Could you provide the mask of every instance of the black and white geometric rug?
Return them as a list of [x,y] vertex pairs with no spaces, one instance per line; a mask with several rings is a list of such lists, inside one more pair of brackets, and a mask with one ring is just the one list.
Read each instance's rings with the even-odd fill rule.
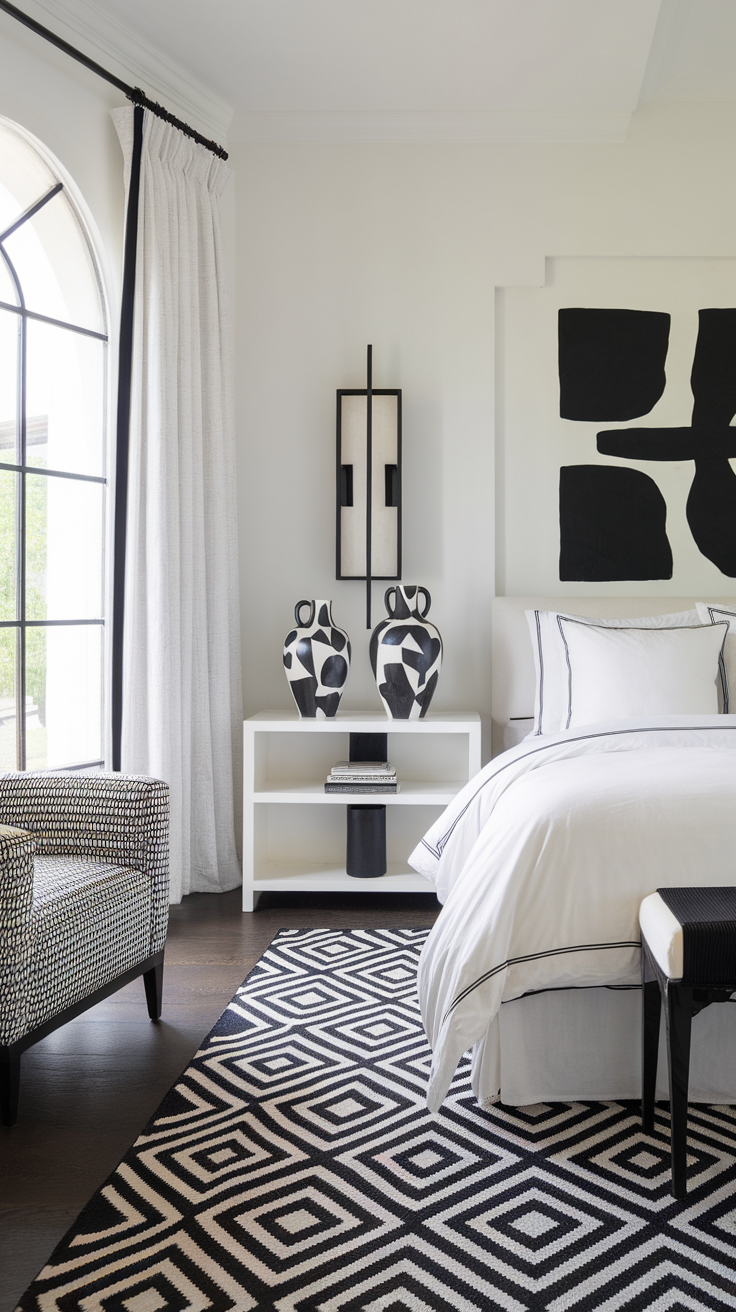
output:
[[479,1110],[469,1088],[469,1064],[464,1061],[440,1116],[429,1116],[424,1103],[429,1054],[419,1017],[415,991],[416,961],[427,930],[283,931],[254,969],[148,1127],[66,1236],[18,1306],[25,1312],[457,1312],[679,1312],[736,1308],[736,1108],[691,1107],[688,1198],[677,1205],[669,1194],[668,1119],[660,1109],[656,1141],[640,1134],[636,1104],[563,1104]]

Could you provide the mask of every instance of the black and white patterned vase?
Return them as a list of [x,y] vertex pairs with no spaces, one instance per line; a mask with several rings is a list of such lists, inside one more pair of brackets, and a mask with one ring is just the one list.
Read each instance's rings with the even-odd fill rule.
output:
[[[283,660],[287,679],[300,716],[306,718],[331,718],[335,716],[348,678],[351,654],[351,647],[348,635],[333,623],[330,600],[301,600],[295,607],[296,628],[287,635],[284,646]],[[308,619],[302,624],[301,615],[303,607],[309,607]]]
[[415,719],[425,717],[438,681],[443,651],[441,637],[437,628],[426,620],[432,599],[426,588],[414,585],[399,585],[386,590],[385,605],[389,616],[374,629],[370,642],[370,659],[375,679],[388,716],[394,719]]

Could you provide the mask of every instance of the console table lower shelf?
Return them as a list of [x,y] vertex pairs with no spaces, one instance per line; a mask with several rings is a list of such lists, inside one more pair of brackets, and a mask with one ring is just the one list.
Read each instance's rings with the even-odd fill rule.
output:
[[398,864],[389,864],[386,874],[378,878],[358,878],[348,875],[344,869],[326,867],[310,869],[291,863],[270,863],[260,869],[252,883],[253,892],[258,894],[265,891],[280,892],[306,891],[315,892],[368,892],[381,893],[434,892],[434,885],[425,877]]
[[[408,867],[408,857],[427,829],[480,767],[480,721],[477,714],[438,713],[419,721],[391,721],[377,713],[341,714],[326,720],[306,720],[288,712],[263,712],[244,722],[243,911],[252,911],[263,892],[313,893],[317,892],[434,893],[434,884]],[[389,759],[396,767],[401,785],[399,793],[324,793],[324,780],[337,760],[357,762]]]

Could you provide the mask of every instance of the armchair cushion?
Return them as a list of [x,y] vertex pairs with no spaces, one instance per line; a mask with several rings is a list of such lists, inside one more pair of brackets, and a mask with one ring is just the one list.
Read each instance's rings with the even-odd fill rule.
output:
[[31,940],[23,1004],[14,1017],[7,1016],[3,1006],[1,1042],[10,1043],[95,991],[149,956],[151,910],[150,879],[139,871],[99,863],[89,858],[37,857],[33,912],[30,926]]

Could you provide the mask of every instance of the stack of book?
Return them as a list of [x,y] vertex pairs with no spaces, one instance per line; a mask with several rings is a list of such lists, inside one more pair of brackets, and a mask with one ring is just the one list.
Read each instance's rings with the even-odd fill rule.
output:
[[369,761],[353,762],[343,761],[337,763],[332,769],[325,783],[325,793],[397,793],[401,787],[397,782],[396,772],[389,762]]

